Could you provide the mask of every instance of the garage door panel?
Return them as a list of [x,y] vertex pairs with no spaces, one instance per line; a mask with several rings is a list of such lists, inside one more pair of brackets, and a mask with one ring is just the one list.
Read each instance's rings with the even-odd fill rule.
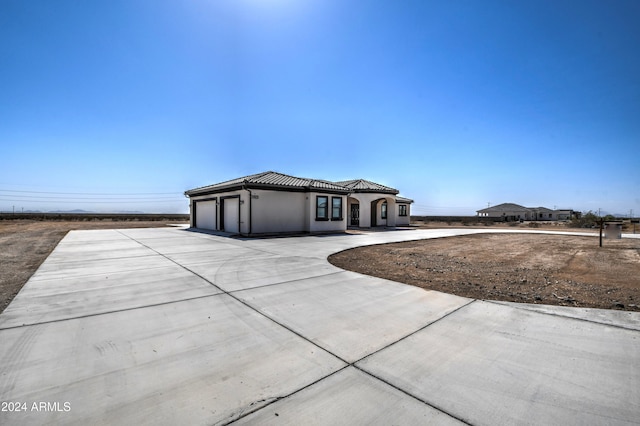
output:
[[217,229],[216,224],[216,203],[215,199],[210,201],[202,201],[196,202],[196,228],[202,229],[215,230]]
[[239,233],[239,199],[235,198],[224,199],[224,231],[232,233]]

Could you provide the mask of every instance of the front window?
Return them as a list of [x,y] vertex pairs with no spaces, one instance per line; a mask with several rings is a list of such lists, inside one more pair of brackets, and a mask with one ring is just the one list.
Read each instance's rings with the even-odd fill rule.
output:
[[381,206],[381,219],[387,219],[387,202],[384,202]]
[[332,210],[331,219],[334,220],[342,220],[342,197],[332,197]]
[[407,216],[407,206],[405,205],[399,205],[399,216]]
[[328,220],[328,197],[326,196],[317,196],[316,199],[316,220]]

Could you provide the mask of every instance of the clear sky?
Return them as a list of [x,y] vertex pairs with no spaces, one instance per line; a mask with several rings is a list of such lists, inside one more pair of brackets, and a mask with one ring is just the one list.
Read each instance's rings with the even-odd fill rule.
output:
[[595,210],[640,216],[640,3],[636,0],[502,0],[192,0],[188,1],[144,0],[0,0],[0,211],[60,210],[188,212],[184,190],[268,170],[299,176],[332,180],[363,178],[398,188],[402,195],[414,199],[413,214],[472,214],[491,203],[514,202],[522,205]]

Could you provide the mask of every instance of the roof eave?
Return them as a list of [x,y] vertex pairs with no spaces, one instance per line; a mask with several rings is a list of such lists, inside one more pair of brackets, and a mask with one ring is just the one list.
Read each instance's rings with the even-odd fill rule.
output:
[[208,195],[225,192],[243,189],[259,189],[289,192],[311,192],[328,193],[347,194],[351,191],[345,188],[344,189],[320,188],[315,188],[308,185],[302,186],[287,186],[262,183],[248,182],[239,183],[229,185],[196,189],[185,191],[185,195],[189,197],[196,196]]
[[373,189],[353,189],[349,191],[352,193],[378,193],[394,195],[400,194],[398,190],[394,190],[390,191],[391,190]]

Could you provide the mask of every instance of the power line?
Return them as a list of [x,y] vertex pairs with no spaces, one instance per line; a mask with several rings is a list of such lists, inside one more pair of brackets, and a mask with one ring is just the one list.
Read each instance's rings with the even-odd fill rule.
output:
[[[29,200],[40,200],[44,201],[59,200],[77,200],[81,201],[86,200],[90,201],[99,200],[122,200],[126,201],[133,200],[133,198],[113,197],[87,198],[89,197],[71,197],[37,196],[28,195],[12,194],[1,194],[0,192],[0,197],[12,197]],[[138,197],[134,199],[136,200],[165,200],[183,198],[185,197],[176,195],[172,197]]]
[[42,191],[15,190],[14,190],[0,189],[0,192],[22,193],[45,194],[70,195],[86,195],[103,196],[107,195],[122,196],[149,195],[175,195],[179,194],[182,195],[182,192],[160,192],[138,193],[96,193],[74,192],[64,192]]
[[124,204],[147,203],[167,203],[186,202],[185,198],[181,200],[176,199],[170,200],[135,200],[123,201],[101,200],[93,199],[95,200],[76,201],[54,200],[56,201],[46,200],[18,200],[2,198],[0,196],[0,201],[6,201],[24,203],[38,203],[53,202],[58,203],[89,204]]

